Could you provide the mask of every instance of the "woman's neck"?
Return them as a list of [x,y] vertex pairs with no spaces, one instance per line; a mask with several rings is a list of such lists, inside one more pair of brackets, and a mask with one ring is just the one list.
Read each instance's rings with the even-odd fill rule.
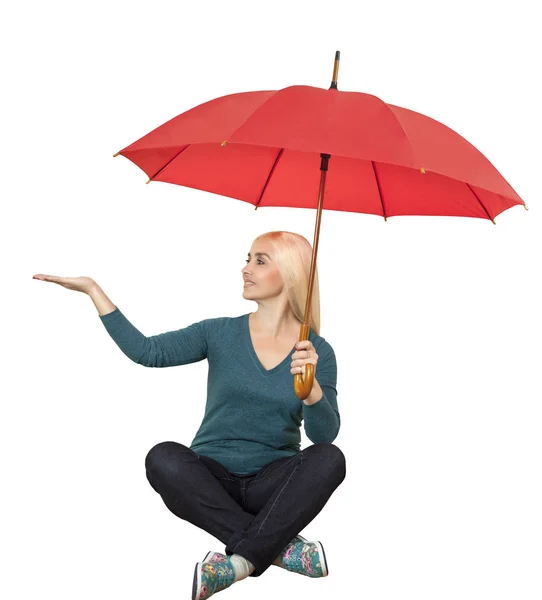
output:
[[[273,338],[277,339],[299,334],[299,330],[302,324],[291,312],[289,315],[276,315],[264,317],[257,312],[249,314],[249,321],[252,331],[257,334],[269,338]],[[267,320],[262,322],[263,318]]]

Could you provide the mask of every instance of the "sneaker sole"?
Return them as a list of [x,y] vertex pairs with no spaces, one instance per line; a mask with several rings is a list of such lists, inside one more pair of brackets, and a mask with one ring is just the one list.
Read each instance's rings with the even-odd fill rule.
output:
[[323,546],[320,541],[317,541],[313,543],[315,543],[318,549],[322,570],[322,577],[326,577],[327,576],[329,572],[326,558]]
[[192,600],[198,600],[200,596],[202,584],[201,577],[201,567],[202,563],[206,561],[213,553],[212,551],[207,553],[204,559],[196,564],[194,571],[193,583],[192,592]]

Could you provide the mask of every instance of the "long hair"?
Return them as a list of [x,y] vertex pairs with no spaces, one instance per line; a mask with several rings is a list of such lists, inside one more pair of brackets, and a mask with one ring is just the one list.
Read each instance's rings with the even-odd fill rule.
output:
[[[285,231],[272,231],[257,236],[255,240],[265,240],[273,247],[277,266],[285,286],[290,307],[295,316],[299,321],[303,322],[308,289],[312,251],[312,247],[306,238],[296,233]],[[316,335],[320,335],[320,300],[318,270],[316,265],[313,285],[311,307],[311,312],[308,323],[310,327]]]

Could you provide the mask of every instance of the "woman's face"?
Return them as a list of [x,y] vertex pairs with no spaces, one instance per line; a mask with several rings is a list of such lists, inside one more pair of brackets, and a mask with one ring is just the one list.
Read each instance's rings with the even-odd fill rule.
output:
[[253,282],[250,284],[244,284],[243,293],[244,296],[250,299],[280,295],[284,287],[280,273],[273,259],[273,251],[271,247],[263,242],[255,242],[247,256],[246,265],[242,270],[243,280]]

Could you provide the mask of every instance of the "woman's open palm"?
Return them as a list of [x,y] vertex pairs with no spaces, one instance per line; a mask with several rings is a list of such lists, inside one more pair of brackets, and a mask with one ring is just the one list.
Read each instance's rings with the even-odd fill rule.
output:
[[96,283],[92,278],[83,276],[77,277],[62,277],[51,275],[39,274],[35,274],[33,278],[58,284],[68,289],[82,292],[88,294]]

